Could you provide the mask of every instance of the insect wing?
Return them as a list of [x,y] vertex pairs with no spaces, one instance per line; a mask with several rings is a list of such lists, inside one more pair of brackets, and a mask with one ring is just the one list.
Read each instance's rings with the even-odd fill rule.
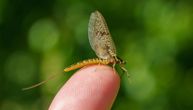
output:
[[96,11],[92,13],[91,12],[90,21],[89,19],[88,33],[89,41],[92,48],[95,52],[98,57],[104,59],[112,59],[114,55],[115,57],[116,55],[116,49],[114,43],[112,39],[108,28],[104,18],[100,12]]

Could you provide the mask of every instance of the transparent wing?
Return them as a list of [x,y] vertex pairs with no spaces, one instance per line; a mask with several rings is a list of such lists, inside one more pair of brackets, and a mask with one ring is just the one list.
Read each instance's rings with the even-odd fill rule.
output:
[[116,55],[116,49],[113,41],[108,28],[104,18],[100,12],[96,11],[92,13],[91,12],[90,21],[89,19],[88,33],[89,41],[92,48],[95,52],[98,57],[104,59],[112,59],[114,55],[115,57]]

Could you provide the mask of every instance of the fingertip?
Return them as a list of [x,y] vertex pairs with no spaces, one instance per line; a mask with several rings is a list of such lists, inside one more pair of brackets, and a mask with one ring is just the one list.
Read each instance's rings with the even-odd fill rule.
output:
[[87,109],[98,110],[98,109],[102,110],[109,109],[112,105],[119,89],[120,84],[120,80],[119,76],[111,67],[104,65],[94,65],[86,67],[85,67],[76,72],[66,83],[57,94],[54,99],[50,107],[50,110],[54,110],[69,109],[77,109],[75,110]]

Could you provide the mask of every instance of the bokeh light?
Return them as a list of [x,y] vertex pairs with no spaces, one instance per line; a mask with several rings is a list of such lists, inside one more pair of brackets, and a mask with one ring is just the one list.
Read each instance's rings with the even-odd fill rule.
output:
[[59,39],[59,35],[60,35],[58,30],[56,26],[52,20],[46,19],[41,19],[43,20],[38,20],[38,21],[34,23],[29,32],[29,44],[31,48],[35,51],[40,51],[38,52],[47,51],[51,49],[55,47]]
[[10,80],[17,84],[17,83],[22,85],[23,83],[24,82],[25,82],[29,84],[33,80],[35,73],[37,69],[37,67],[35,62],[32,56],[31,57],[28,53],[22,52],[17,52],[15,53],[14,53],[8,57],[5,63],[5,74],[8,80]]

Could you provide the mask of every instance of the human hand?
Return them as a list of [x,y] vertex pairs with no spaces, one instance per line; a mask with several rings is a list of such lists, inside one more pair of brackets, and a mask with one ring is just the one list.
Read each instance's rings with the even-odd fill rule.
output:
[[55,97],[50,106],[49,110],[107,110],[111,109],[111,107],[115,99],[119,89],[120,84],[120,80],[119,76],[111,67],[104,65],[95,65],[91,66],[85,67],[75,73],[66,83],[60,90]]

